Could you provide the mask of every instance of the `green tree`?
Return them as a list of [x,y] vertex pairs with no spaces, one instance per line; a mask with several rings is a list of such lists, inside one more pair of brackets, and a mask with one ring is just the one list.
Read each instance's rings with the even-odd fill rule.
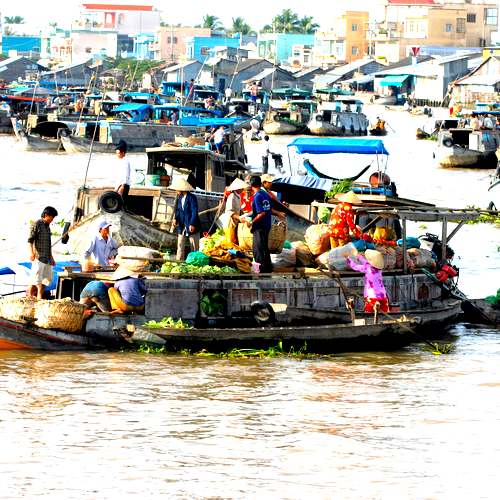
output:
[[211,29],[212,31],[216,31],[222,29],[223,27],[221,22],[219,18],[215,16],[209,15],[208,14],[203,17],[203,22],[202,27]]
[[8,24],[24,24],[25,22],[24,18],[20,16],[6,16],[5,19],[5,23]]
[[319,28],[319,24],[315,23],[312,16],[305,16],[299,20],[299,24],[300,32],[304,34],[315,34],[313,33]]
[[250,25],[247,23],[245,21],[242,17],[235,17],[237,18],[232,18],[232,26],[230,32],[234,34],[235,33],[240,33],[243,35],[247,35],[255,33],[252,29]]
[[298,15],[290,9],[285,9],[273,19],[273,25],[276,32],[285,33],[296,33],[300,30],[299,23],[300,23]]

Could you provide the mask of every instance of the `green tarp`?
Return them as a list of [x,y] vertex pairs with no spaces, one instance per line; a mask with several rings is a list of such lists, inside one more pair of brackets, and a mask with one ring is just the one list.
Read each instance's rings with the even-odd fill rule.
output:
[[380,82],[381,87],[382,86],[388,86],[401,87],[405,81],[410,75],[388,75],[383,78]]

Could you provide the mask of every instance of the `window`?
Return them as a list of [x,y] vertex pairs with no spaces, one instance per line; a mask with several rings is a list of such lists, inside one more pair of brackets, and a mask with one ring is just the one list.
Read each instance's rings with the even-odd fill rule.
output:
[[472,13],[468,13],[467,16],[467,22],[470,23],[476,23],[476,14]]
[[201,47],[200,52],[201,55],[208,55],[209,53],[209,48],[205,46],[203,47]]
[[353,32],[358,31],[358,24],[354,23],[353,22],[351,29]]
[[168,36],[167,41],[168,44],[177,44],[178,42],[178,40],[176,36],[172,37]]
[[457,18],[456,28],[456,32],[459,33],[464,33],[466,32],[466,28],[465,23],[466,22],[465,18]]
[[485,8],[485,24],[488,25],[497,25],[498,23],[498,9],[494,8]]
[[354,55],[358,55],[359,53],[359,48],[356,46],[352,46],[351,50],[351,54]]
[[445,24],[445,32],[449,33],[452,32],[452,24]]

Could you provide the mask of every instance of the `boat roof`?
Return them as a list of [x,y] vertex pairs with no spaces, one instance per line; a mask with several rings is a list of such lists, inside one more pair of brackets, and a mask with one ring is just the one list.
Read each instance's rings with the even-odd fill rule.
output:
[[287,147],[295,147],[300,154],[332,154],[336,153],[359,154],[382,154],[389,155],[382,140],[380,139],[344,138],[335,138],[331,137],[327,138],[300,137],[293,140]]
[[152,106],[147,104],[135,103],[125,103],[120,105],[113,110],[115,112],[120,112],[139,111],[145,111],[152,108]]
[[169,153],[173,153],[188,154],[210,156],[216,157],[220,158],[225,156],[214,151],[208,150],[203,147],[187,147],[168,145],[150,148],[146,148],[146,153],[160,153],[164,152]]
[[374,208],[371,207],[365,211],[383,216],[395,216],[399,218],[417,222],[422,221],[433,222],[446,220],[453,222],[472,220],[476,220],[481,214],[481,210],[471,209],[458,209],[434,207],[429,207],[419,206],[421,207],[387,208],[388,207]]
[[153,106],[155,110],[161,110],[163,109],[168,110],[173,109],[171,110],[176,110],[192,112],[201,113],[208,113],[216,115],[218,113],[213,110],[205,109],[206,108],[193,107],[183,106],[173,103],[164,104],[158,105]]

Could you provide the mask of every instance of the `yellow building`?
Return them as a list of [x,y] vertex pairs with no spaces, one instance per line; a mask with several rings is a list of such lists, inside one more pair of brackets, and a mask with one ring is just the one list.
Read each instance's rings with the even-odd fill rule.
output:
[[322,66],[328,66],[338,64],[350,63],[366,56],[368,49],[367,33],[369,22],[369,16],[368,12],[360,11],[345,11],[342,15],[333,19],[330,30],[316,32],[313,59],[315,65]]
[[469,3],[462,0],[412,0],[387,0],[385,15],[385,21],[379,28],[374,38],[375,46],[375,56],[388,62],[395,62],[409,55],[412,47],[485,47],[491,43],[491,33],[497,30],[498,20],[498,5],[494,3]]

